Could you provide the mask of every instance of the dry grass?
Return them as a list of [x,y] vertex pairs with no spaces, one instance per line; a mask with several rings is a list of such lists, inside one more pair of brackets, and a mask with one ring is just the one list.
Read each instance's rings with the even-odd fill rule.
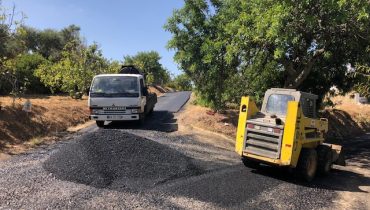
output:
[[169,92],[173,92],[176,90],[167,87],[163,87],[159,85],[149,85],[149,92],[155,93],[158,95],[156,96],[161,96],[165,93]]
[[359,104],[354,103],[353,99],[351,99],[349,95],[345,96],[337,96],[330,99],[334,102],[335,106],[331,108],[327,108],[323,113],[323,116],[329,119],[329,138],[336,139],[342,139],[353,136],[362,134],[370,131],[370,104],[365,105]]
[[188,103],[183,112],[184,113],[180,115],[179,120],[180,124],[189,125],[225,135],[234,138],[236,134],[236,129],[238,117],[238,112],[235,110],[228,110],[222,114],[218,113],[212,114],[209,108],[193,105],[194,100],[195,98],[193,93]]
[[[328,139],[333,140],[341,140],[348,137],[362,134],[370,131],[370,105],[363,105],[355,104],[347,97],[336,97],[332,99],[337,103],[336,108],[329,108],[323,111],[321,115],[329,119],[329,126]],[[238,110],[227,110],[224,114],[217,113],[213,114],[208,108],[193,105],[190,103],[186,108],[183,115],[181,115],[180,122],[184,124],[190,125],[235,138],[238,119]],[[189,101],[194,101],[194,95]]]
[[[42,137],[47,136],[59,135],[58,133],[66,131],[69,127],[78,125],[87,121],[89,116],[86,97],[81,100],[75,100],[65,96],[28,96],[23,99],[17,99],[15,104],[12,106],[12,98],[8,97],[0,97],[2,109],[0,112],[0,151],[10,152],[21,145],[36,146],[43,143]],[[22,112],[23,105],[27,98],[32,102],[32,108],[30,113]]]

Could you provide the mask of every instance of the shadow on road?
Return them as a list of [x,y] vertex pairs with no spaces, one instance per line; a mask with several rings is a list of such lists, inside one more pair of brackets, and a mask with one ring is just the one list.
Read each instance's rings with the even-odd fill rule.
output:
[[178,126],[177,121],[173,113],[166,111],[154,111],[153,113],[147,116],[144,123],[140,124],[136,122],[132,121],[124,122],[112,122],[104,127],[106,128],[104,129],[134,129],[151,130],[165,132],[173,132],[178,130]]
[[277,168],[263,165],[258,168],[251,171],[253,173],[276,179],[293,184],[310,188],[314,188],[330,190],[337,191],[343,191],[358,192],[369,193],[369,192],[361,190],[360,186],[370,186],[370,178],[357,173],[345,170],[336,169],[332,169],[330,175],[326,176],[317,176],[313,181],[309,183],[302,181],[296,173],[292,172],[285,168]]
[[[305,182],[300,181],[297,175],[293,173],[289,173],[286,169],[267,166],[262,165],[262,166],[255,170],[252,170],[253,173],[259,174],[265,176],[271,177],[287,182],[295,184],[312,188],[326,189],[331,190],[370,193],[362,190],[359,186],[370,186],[370,178],[358,173],[350,171],[344,167],[345,168],[339,167],[331,171],[331,174],[325,177],[317,177],[309,184]],[[364,169],[370,169],[370,135],[369,134],[359,137],[353,138],[349,138],[342,142],[343,149],[346,159],[347,165],[355,165],[360,167]]]

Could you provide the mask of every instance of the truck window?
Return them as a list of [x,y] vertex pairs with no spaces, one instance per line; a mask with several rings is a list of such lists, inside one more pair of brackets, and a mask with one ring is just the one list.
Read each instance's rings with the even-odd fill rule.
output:
[[280,94],[273,94],[269,96],[266,107],[266,111],[271,114],[282,115],[286,115],[288,101],[294,101],[294,97],[290,95]]
[[137,77],[132,77],[126,76],[128,77],[118,76],[106,76],[102,77],[96,77],[93,81],[91,88],[90,96],[93,97],[139,97],[139,88],[138,84]]

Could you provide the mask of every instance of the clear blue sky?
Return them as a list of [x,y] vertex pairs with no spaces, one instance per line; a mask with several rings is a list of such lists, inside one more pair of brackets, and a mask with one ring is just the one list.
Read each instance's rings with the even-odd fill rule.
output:
[[69,25],[74,24],[81,27],[81,35],[85,37],[89,45],[95,41],[101,46],[104,56],[109,59],[122,60],[124,55],[134,55],[140,51],[148,51],[153,50],[158,51],[162,58],[161,63],[174,74],[178,74],[181,72],[177,69],[177,65],[173,60],[174,52],[166,49],[167,41],[171,38],[171,34],[165,31],[163,27],[168,17],[172,15],[174,9],[183,7],[183,0],[82,0],[3,0],[3,6],[10,8],[14,2],[17,11],[24,12],[27,17],[25,21],[26,25],[41,29],[49,28],[60,29]]

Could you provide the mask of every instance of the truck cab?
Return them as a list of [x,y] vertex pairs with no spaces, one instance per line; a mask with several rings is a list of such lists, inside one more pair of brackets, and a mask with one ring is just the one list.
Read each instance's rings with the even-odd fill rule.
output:
[[155,94],[149,93],[145,83],[144,76],[140,74],[132,73],[127,74],[123,73],[124,74],[102,74],[94,77],[91,84],[89,95],[88,105],[90,109],[90,118],[96,121],[97,127],[103,127],[106,121],[143,121],[146,115],[152,112],[157,101],[157,97]]

